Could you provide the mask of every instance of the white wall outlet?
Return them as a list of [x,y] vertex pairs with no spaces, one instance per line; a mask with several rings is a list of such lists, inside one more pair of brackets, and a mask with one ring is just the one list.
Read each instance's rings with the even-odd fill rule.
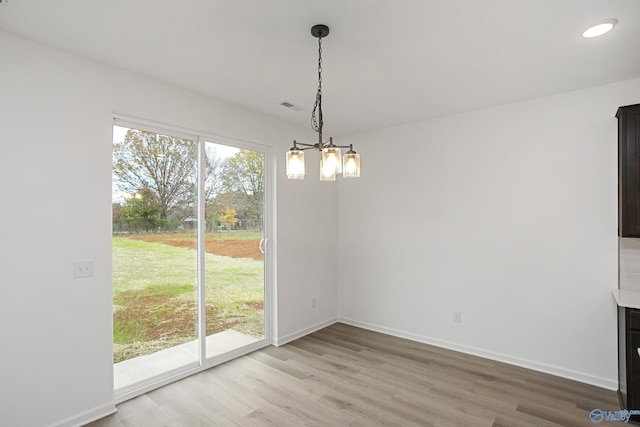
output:
[[93,277],[94,269],[93,265],[93,261],[78,261],[73,263],[73,277],[78,278]]
[[311,299],[311,307],[313,308],[317,308],[317,302],[315,297]]
[[461,312],[454,312],[453,321],[457,323],[460,323],[461,321]]

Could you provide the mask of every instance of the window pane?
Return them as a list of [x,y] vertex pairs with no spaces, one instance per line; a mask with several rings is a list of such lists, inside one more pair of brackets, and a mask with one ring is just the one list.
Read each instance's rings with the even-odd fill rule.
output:
[[205,147],[207,166],[205,170],[205,213],[206,217],[205,250],[205,302],[206,324],[206,356],[211,357],[257,341],[264,337],[264,256],[260,249],[264,234],[264,153],[240,149],[221,144],[206,142]]
[[114,358],[115,388],[123,387],[197,361],[197,258],[196,254],[197,206],[197,141],[137,129],[114,126],[112,182],[113,232],[113,288]]

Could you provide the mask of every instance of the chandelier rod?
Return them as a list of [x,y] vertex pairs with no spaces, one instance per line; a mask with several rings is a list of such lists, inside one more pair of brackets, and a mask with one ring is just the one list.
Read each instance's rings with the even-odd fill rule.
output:
[[323,125],[322,96],[322,38],[329,34],[329,28],[324,25],[315,25],[311,30],[311,34],[318,39],[318,86],[311,119],[311,123],[312,129],[318,133],[318,149],[322,150],[324,142],[322,137]]

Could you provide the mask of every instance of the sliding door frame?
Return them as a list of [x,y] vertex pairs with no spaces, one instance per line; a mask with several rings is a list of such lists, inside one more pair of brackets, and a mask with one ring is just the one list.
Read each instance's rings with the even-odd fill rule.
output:
[[[194,140],[197,144],[197,211],[198,217],[197,238],[197,309],[198,361],[166,372],[151,378],[114,390],[114,403],[117,404],[138,396],[155,389],[218,365],[271,344],[275,314],[273,278],[275,257],[271,237],[274,231],[275,213],[273,200],[275,180],[271,148],[265,145],[214,134],[206,133],[121,115],[114,115],[112,125],[131,128]],[[205,151],[206,142],[210,142],[253,151],[263,154],[264,168],[264,187],[263,224],[264,250],[263,267],[264,271],[263,338],[249,344],[206,359],[205,285],[205,234],[206,230],[204,189],[206,156]]]

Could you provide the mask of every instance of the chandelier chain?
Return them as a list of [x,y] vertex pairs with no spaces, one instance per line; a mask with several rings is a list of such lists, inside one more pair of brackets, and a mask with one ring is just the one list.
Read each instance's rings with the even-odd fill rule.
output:
[[[322,106],[322,38],[318,36],[318,85],[315,103],[314,104],[311,120],[312,129],[320,134],[320,140],[322,136],[323,119]],[[321,139],[319,143],[322,143]],[[315,113],[318,112],[318,115]]]

